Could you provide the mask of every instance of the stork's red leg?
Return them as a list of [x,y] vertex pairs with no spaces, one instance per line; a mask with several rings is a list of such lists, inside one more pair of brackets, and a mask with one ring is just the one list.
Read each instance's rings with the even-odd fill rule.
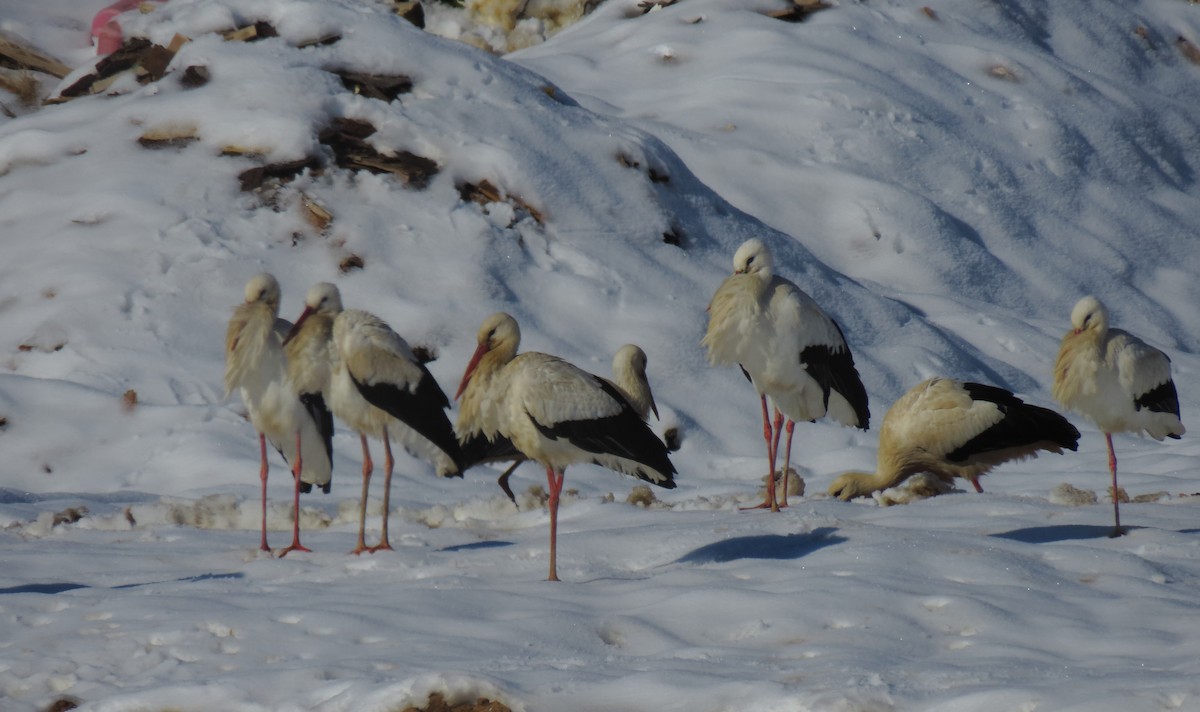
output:
[[373,470],[373,463],[370,456],[368,443],[366,436],[360,433],[363,455],[363,480],[360,504],[360,522],[356,547],[348,553],[359,554],[368,549],[364,542],[366,509],[370,478]]
[[[790,465],[790,455],[792,447],[793,431],[796,424],[789,418],[786,423],[786,427],[785,456],[783,464],[783,472],[782,476],[783,484],[779,507],[783,508],[788,506],[787,495],[788,497],[788,481]],[[777,419],[778,424],[779,411],[776,411]]]
[[1114,511],[1114,528],[1109,537],[1117,537],[1124,534],[1124,530],[1121,528],[1119,514],[1119,492],[1117,480],[1117,462],[1110,432],[1105,434],[1108,452],[1108,462],[1111,474],[1111,493]]
[[267,487],[268,471],[269,467],[267,457],[265,434],[259,433],[260,449],[260,457],[261,463],[260,468],[262,521],[260,551],[271,552],[267,542]]
[[296,432],[296,453],[292,469],[294,480],[293,525],[293,542],[279,553],[280,558],[292,551],[312,552],[300,543],[299,526],[299,508],[302,465],[302,455],[300,431]]
[[547,466],[546,470],[548,479],[549,497],[548,506],[550,514],[550,540],[549,563],[549,575],[547,581],[559,581],[556,570],[557,514],[560,494],[565,477],[565,469],[556,473],[553,468]]
[[774,439],[769,413],[766,395],[761,395],[763,426],[763,432],[767,450],[770,472],[767,482],[767,491],[765,501],[752,507],[745,507],[741,509],[769,509],[773,511],[778,511],[775,495],[774,474],[775,468],[775,455],[776,451],[773,445]]
[[383,498],[383,507],[380,543],[368,550],[373,553],[380,550],[393,550],[389,540],[388,523],[390,508],[390,491],[394,465],[394,461],[387,431],[386,424],[383,429],[383,440],[385,455],[385,480]]

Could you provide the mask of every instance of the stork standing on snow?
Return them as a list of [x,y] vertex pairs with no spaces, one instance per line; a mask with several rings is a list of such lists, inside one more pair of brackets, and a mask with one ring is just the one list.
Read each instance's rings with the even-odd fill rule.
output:
[[[758,507],[778,511],[780,506],[787,506],[787,477],[795,421],[812,421],[827,416],[846,426],[868,429],[869,421],[867,395],[840,327],[799,286],[773,273],[772,255],[764,243],[752,238],[741,245],[734,255],[734,273],[717,288],[708,307],[708,329],[702,341],[711,365],[740,365],[760,395],[769,466],[766,500]],[[781,426],[787,416],[782,498],[777,503],[774,480]],[[774,405],[774,423],[770,420],[768,397]]]
[[883,418],[875,474],[850,472],[837,477],[829,488],[829,494],[845,500],[895,486],[914,474],[929,473],[950,485],[955,476],[969,480],[978,492],[983,491],[977,479],[1004,462],[1035,456],[1040,449],[1061,454],[1063,448],[1077,450],[1079,433],[1065,418],[1051,410],[1026,403],[1007,390],[998,387],[943,378],[933,378],[920,383],[894,403]]
[[1093,296],[1086,296],[1076,304],[1071,314],[1072,329],[1063,337],[1055,365],[1053,395],[1064,407],[1078,411],[1096,423],[1104,433],[1107,445],[1114,513],[1113,537],[1122,534],[1119,516],[1119,492],[1117,482],[1117,463],[1112,441],[1112,432],[1129,432],[1147,434],[1160,441],[1167,437],[1178,439],[1186,432],[1180,418],[1180,407],[1176,388],[1171,377],[1170,360],[1164,353],[1125,331],[1109,328],[1109,315],[1103,304]]
[[235,389],[239,390],[252,423],[259,434],[262,490],[262,521],[261,550],[270,552],[266,532],[266,488],[269,468],[266,450],[267,439],[291,463],[294,480],[293,543],[280,552],[280,557],[293,550],[310,551],[301,545],[299,535],[299,493],[310,491],[313,484],[321,486],[326,494],[330,491],[332,464],[332,418],[324,403],[303,397],[286,373],[288,368],[282,341],[292,324],[279,318],[280,287],[274,276],[264,273],[252,278],[245,287],[245,302],[236,308],[228,324],[226,336],[226,367],[224,377],[227,397]]
[[488,438],[506,437],[522,455],[545,466],[549,488],[550,536],[549,580],[558,581],[556,570],[557,510],[567,465],[588,461],[666,488],[674,488],[675,468],[669,459],[667,449],[614,385],[557,357],[535,352],[519,354],[520,329],[514,317],[500,312],[485,319],[478,332],[476,349],[467,366],[455,398],[463,398],[462,409],[479,409],[468,417]]
[[[354,552],[391,550],[388,533],[391,482],[394,464],[391,448],[391,438],[433,463],[441,476],[461,476],[461,452],[445,410],[450,402],[427,369],[414,356],[409,345],[382,320],[364,311],[343,309],[339,290],[330,283],[317,283],[307,293],[304,310],[285,340],[305,360],[300,367],[309,375],[311,387],[320,387],[334,414],[360,435],[363,455],[363,479],[358,537]],[[369,450],[368,435],[383,441],[385,457],[385,476],[380,544],[372,547],[365,546],[365,517],[370,478],[374,467]]]
[[[516,499],[508,483],[509,479],[518,466],[527,459],[507,439],[493,432],[490,437],[483,432],[483,413],[477,401],[483,389],[468,389],[463,398],[456,427],[463,450],[465,467],[494,462],[514,461],[499,477],[497,483],[515,505]],[[625,397],[642,420],[647,420],[651,412],[658,418],[658,413],[646,372],[647,356],[641,348],[634,344],[624,344],[614,355],[612,363],[613,383]]]

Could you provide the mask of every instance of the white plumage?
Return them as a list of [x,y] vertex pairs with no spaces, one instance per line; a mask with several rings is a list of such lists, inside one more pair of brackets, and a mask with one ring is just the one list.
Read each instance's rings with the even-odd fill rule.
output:
[[889,488],[918,473],[928,473],[949,484],[957,477],[969,480],[978,492],[983,492],[977,479],[1001,463],[1036,456],[1039,449],[1062,454],[1063,448],[1077,450],[1079,433],[1065,418],[1051,410],[1025,403],[1010,392],[998,387],[934,377],[915,386],[892,405],[881,423],[876,473],[849,472],[837,477],[829,488],[829,494],[844,500]]
[[521,334],[516,319],[502,312],[486,318],[478,332],[476,349],[465,370],[456,397],[463,400],[459,420],[475,426],[489,438],[506,438],[521,454],[542,464],[547,472],[551,526],[549,580],[557,580],[556,567],[557,508],[567,465],[588,461],[669,488],[673,488],[675,469],[664,446],[614,385],[554,356],[533,352],[517,355]]
[[1104,432],[1108,451],[1115,522],[1113,536],[1122,533],[1119,516],[1119,492],[1117,482],[1117,463],[1111,435],[1117,432],[1144,434],[1160,441],[1167,437],[1178,439],[1186,432],[1181,420],[1177,391],[1171,376],[1170,360],[1164,353],[1125,331],[1110,328],[1108,310],[1094,296],[1086,296],[1077,303],[1071,313],[1072,330],[1063,337],[1055,366],[1053,396],[1066,408],[1078,411],[1093,421]]
[[266,486],[269,467],[266,455],[266,440],[270,442],[292,466],[294,480],[293,543],[280,552],[281,556],[293,550],[309,551],[299,543],[299,493],[315,484],[328,492],[332,469],[331,424],[327,410],[315,404],[310,408],[303,402],[295,385],[287,376],[288,367],[282,341],[291,324],[278,318],[280,287],[274,276],[264,273],[251,278],[245,288],[245,301],[235,309],[227,327],[225,383],[227,397],[235,388],[239,391],[253,425],[259,433],[260,447],[263,521],[260,548],[269,552],[266,533]]
[[[363,452],[363,479],[358,540],[353,553],[391,549],[388,534],[391,480],[394,466],[391,438],[433,463],[441,476],[461,476],[460,449],[445,411],[450,403],[427,369],[416,359],[407,343],[384,322],[368,312],[343,309],[339,291],[331,283],[318,283],[311,288],[305,300],[305,309],[286,339],[305,360],[296,370],[311,387],[320,387],[334,414],[359,434]],[[385,455],[385,479],[380,543],[372,548],[364,545],[366,504],[373,467],[367,437],[383,440]]]
[[[499,476],[497,483],[515,505],[517,500],[507,482],[518,466],[526,459],[507,439],[497,434],[498,415],[481,406],[479,401],[484,388],[469,388],[462,398],[456,428],[460,443],[463,447],[465,467],[494,462],[512,461],[511,465]],[[645,352],[635,344],[624,344],[614,355],[612,363],[613,377],[612,382],[626,398],[641,418],[645,421],[651,412],[658,418],[658,413],[646,372],[647,360]]]
[[[867,429],[869,424],[867,395],[840,327],[804,291],[788,280],[773,273],[772,255],[764,243],[752,238],[741,245],[734,256],[734,273],[718,287],[708,307],[709,323],[702,344],[707,347],[711,365],[740,365],[760,395],[770,471],[765,502],[761,506],[776,511],[787,504],[786,487],[794,423],[828,417],[844,425]],[[783,416],[787,416],[783,496],[778,503],[775,498],[774,475]],[[767,401],[769,397],[775,408],[775,418],[772,426]]]

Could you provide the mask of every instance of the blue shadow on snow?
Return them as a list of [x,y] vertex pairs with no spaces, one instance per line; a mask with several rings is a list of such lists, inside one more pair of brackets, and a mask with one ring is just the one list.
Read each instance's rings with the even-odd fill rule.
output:
[[[90,585],[66,582],[57,583],[33,583],[4,588],[0,588],[0,595],[22,593],[32,593],[55,594],[73,590],[94,587]],[[108,587],[112,590],[126,589],[165,583],[188,583],[212,580],[241,579],[245,577],[244,573],[235,572],[231,573],[210,573],[164,581],[156,581],[126,584]]]
[[[1113,529],[1112,525],[1059,525],[1057,526],[1029,527],[990,535],[994,537],[1029,543],[1050,543],[1075,540],[1100,539],[1109,539]],[[1127,533],[1132,530],[1143,527],[1135,527],[1123,526],[1122,529]]]
[[824,547],[845,542],[847,538],[834,535],[835,528],[824,527],[805,534],[771,535],[762,535],[738,537],[716,542],[702,546],[680,557],[676,562],[693,564],[720,563],[743,559],[760,559],[783,560],[798,559]]

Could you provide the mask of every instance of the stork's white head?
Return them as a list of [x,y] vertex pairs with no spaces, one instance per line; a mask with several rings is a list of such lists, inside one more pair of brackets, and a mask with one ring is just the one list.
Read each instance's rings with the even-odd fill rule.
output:
[[1077,334],[1089,329],[1097,331],[1102,334],[1107,332],[1109,321],[1108,311],[1096,297],[1088,295],[1078,301],[1071,313],[1071,322],[1073,330]]
[[477,334],[477,347],[466,367],[463,377],[454,397],[456,401],[461,396],[484,357],[493,354],[491,364],[504,364],[514,358],[520,344],[520,328],[515,318],[505,312],[497,312],[486,318],[481,325]]
[[271,273],[260,273],[249,280],[245,288],[245,303],[264,303],[274,311],[278,310],[281,294],[280,286],[276,278]]
[[338,288],[331,283],[321,282],[313,285],[306,294],[305,307],[293,326],[283,340],[285,346],[297,335],[308,318],[314,314],[320,314],[332,318],[342,312],[343,308]]
[[612,364],[613,372],[616,373],[624,369],[635,374],[640,374],[644,379],[647,365],[647,356],[641,348],[634,344],[625,344],[615,353]]
[[309,290],[305,299],[305,311],[309,311],[326,314],[336,314],[341,312],[343,308],[339,290],[333,283],[321,282],[313,285]]
[[770,251],[762,241],[756,238],[751,238],[743,243],[736,252],[734,258],[734,274],[751,274],[769,277],[773,271],[773,263]]

